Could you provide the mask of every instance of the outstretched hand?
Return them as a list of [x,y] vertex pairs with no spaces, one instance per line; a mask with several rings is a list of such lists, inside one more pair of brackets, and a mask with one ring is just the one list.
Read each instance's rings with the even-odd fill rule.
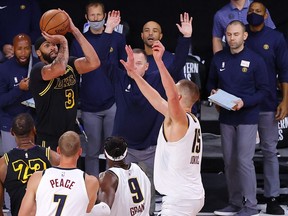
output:
[[121,20],[120,11],[118,10],[111,10],[113,11],[109,11],[108,13],[106,25],[105,32],[110,33],[112,33],[115,27],[119,25]]
[[190,15],[186,12],[182,13],[184,14],[180,14],[180,21],[181,25],[180,25],[176,23],[176,25],[181,33],[182,33],[184,37],[191,37],[192,35],[192,22],[193,18],[188,16]]
[[121,59],[120,61],[126,70],[128,75],[129,75],[133,80],[135,76],[137,76],[136,70],[134,64],[134,56],[133,51],[130,45],[126,45],[125,48],[127,55],[127,61],[125,61]]

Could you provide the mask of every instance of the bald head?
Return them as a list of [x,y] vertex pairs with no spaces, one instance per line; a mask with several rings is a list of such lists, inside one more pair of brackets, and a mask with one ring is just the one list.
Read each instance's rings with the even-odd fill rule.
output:
[[28,65],[30,57],[30,56],[32,52],[31,40],[29,36],[25,34],[22,33],[17,35],[13,38],[13,42],[14,54],[18,63],[21,65]]
[[143,32],[148,29],[154,30],[152,29],[159,31],[159,33],[162,33],[162,30],[160,24],[155,21],[149,21],[145,23],[142,30]]
[[154,21],[148,21],[148,22],[144,24],[141,34],[141,38],[142,38],[144,44],[144,48],[147,55],[152,55],[152,47],[154,42],[162,39],[163,36],[162,31],[160,24]]
[[81,147],[80,141],[80,137],[79,136],[76,132],[72,131],[67,131],[59,138],[58,145],[61,154],[67,157],[70,157],[76,155]]
[[13,45],[14,47],[18,45],[20,42],[25,41],[31,46],[31,40],[29,36],[23,33],[16,35],[13,39]]

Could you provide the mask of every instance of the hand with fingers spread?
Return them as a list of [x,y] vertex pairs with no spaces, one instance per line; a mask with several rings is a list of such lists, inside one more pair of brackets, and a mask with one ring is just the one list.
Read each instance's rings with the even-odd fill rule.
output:
[[191,37],[193,29],[192,28],[192,22],[193,18],[189,16],[190,15],[186,12],[182,13],[184,14],[180,14],[180,19],[181,25],[180,25],[176,23],[176,25],[181,33],[182,33],[184,37]]
[[126,70],[128,75],[133,79],[138,75],[136,72],[136,71],[134,63],[134,59],[133,50],[130,45],[126,45],[125,48],[127,55],[127,61],[124,61],[122,58],[120,61]]
[[105,32],[108,33],[112,33],[115,28],[115,27],[119,25],[121,20],[120,13],[120,11],[118,10],[111,10],[113,11],[109,11],[108,14],[106,25]]

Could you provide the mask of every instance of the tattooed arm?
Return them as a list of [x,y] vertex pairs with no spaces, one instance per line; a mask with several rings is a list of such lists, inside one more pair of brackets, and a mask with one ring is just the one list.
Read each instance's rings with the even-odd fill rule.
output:
[[68,44],[67,40],[64,36],[60,35],[50,35],[45,32],[42,33],[42,34],[48,42],[43,45],[47,52],[46,54],[50,56],[56,53],[58,48],[57,48],[56,44],[60,44],[57,56],[53,61],[53,62],[44,66],[41,71],[43,80],[50,80],[58,77],[64,74],[65,74],[66,68],[69,59]]

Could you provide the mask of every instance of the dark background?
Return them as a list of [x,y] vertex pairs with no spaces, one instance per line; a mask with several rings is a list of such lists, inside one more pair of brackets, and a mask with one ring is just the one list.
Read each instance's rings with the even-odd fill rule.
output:
[[[122,20],[128,23],[130,30],[126,38],[128,44],[135,48],[136,47],[143,48],[143,44],[140,36],[144,23],[150,20],[155,20],[161,24],[164,36],[162,41],[168,51],[174,52],[179,32],[175,24],[179,21],[179,13],[188,12],[193,18],[193,34],[192,38],[193,50],[193,54],[200,56],[201,59],[205,61],[206,70],[208,71],[212,55],[212,31],[213,17],[216,11],[229,2],[229,0],[147,0],[143,1],[131,0],[102,0],[106,7],[106,12],[113,10],[120,10]],[[39,0],[40,6],[43,13],[49,9],[58,8],[64,9],[68,12],[76,26],[81,30],[83,29],[83,25],[86,21],[84,16],[85,12],[85,6],[88,2],[88,0]],[[263,0],[262,2],[266,5],[278,30],[288,36],[288,0]],[[66,34],[69,41],[71,40],[71,34]]]

